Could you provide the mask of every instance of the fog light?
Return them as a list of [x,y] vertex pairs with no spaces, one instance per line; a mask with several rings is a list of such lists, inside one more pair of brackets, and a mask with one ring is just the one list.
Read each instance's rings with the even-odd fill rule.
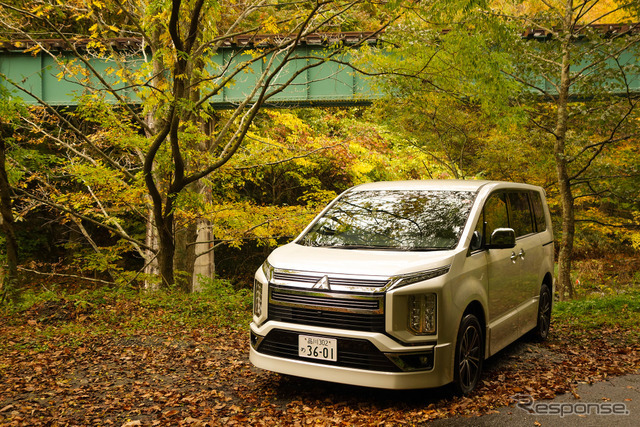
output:
[[416,335],[427,335],[436,333],[436,294],[427,294],[425,295],[413,295],[408,298],[408,328],[410,332]]
[[253,312],[254,316],[259,317],[262,315],[262,302],[263,284],[258,281],[254,279],[253,300]]
[[396,354],[390,353],[386,354],[388,358],[394,362],[401,370],[406,371],[431,370],[433,367],[434,358],[433,351],[430,350],[424,353],[404,354]]

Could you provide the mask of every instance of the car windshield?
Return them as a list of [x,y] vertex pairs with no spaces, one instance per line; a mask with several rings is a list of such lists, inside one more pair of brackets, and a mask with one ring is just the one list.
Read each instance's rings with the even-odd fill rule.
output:
[[452,191],[388,190],[386,191],[363,191],[347,193],[334,203],[299,241],[301,245],[320,247],[335,247],[357,249],[423,250],[441,250],[454,248],[457,244],[475,198],[475,192],[461,191]]

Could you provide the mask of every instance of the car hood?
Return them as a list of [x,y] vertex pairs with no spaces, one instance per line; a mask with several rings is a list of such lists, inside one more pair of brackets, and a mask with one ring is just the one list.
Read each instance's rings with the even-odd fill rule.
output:
[[353,274],[367,276],[382,276],[387,277],[435,268],[450,264],[455,252],[454,250],[433,251],[401,251],[379,250],[366,250],[304,246],[294,243],[289,243],[273,251],[268,258],[268,262],[276,269],[280,269],[320,273],[325,274]]

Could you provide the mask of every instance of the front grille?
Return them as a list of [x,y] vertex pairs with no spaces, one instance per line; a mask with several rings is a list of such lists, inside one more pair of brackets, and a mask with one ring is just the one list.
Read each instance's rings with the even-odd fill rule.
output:
[[370,342],[366,340],[347,338],[337,338],[337,351],[338,349],[337,361],[327,361],[316,359],[305,358],[298,355],[298,333],[276,329],[270,332],[259,345],[257,349],[261,353],[273,356],[335,366],[376,371],[397,372],[402,371]]
[[344,312],[292,307],[270,304],[268,311],[268,320],[287,322],[305,325],[344,329],[360,331],[375,332],[385,333],[385,323],[384,314],[368,314]]
[[319,307],[335,309],[335,311],[346,310],[365,310],[373,312],[381,310],[382,297],[361,297],[349,295],[345,297],[338,294],[306,292],[285,292],[272,290],[270,295],[272,303],[279,303],[291,305]]
[[[356,277],[340,276],[328,276],[329,282],[331,285],[381,288],[389,283],[389,279],[371,279],[363,278],[360,276]],[[276,270],[273,275],[273,279],[278,282],[310,283],[315,284],[324,277],[323,275],[305,274],[290,272],[285,272]]]

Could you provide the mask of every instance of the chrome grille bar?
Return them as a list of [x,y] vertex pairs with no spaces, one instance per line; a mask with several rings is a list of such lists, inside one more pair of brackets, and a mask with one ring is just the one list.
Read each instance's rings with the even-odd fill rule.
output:
[[299,274],[287,273],[276,271],[274,273],[274,279],[281,281],[287,281],[309,283],[315,283],[320,280],[324,276],[303,275]]
[[290,307],[294,307],[310,309],[368,314],[382,314],[384,311],[384,295],[367,295],[345,294],[307,290],[306,291],[281,288],[271,284],[269,298],[269,304]]
[[[350,287],[383,288],[389,283],[389,278],[368,278],[360,276],[353,277],[346,275],[327,275],[330,285]],[[299,272],[287,270],[280,270],[276,269],[274,272],[273,277],[274,282],[281,284],[308,283],[315,284],[324,277],[324,275],[314,274],[304,274]]]
[[376,311],[379,307],[379,300],[375,300],[341,299],[333,297],[331,298],[316,296],[295,295],[274,291],[271,295],[273,301],[278,302],[289,303],[304,306],[315,306],[341,308],[348,308],[369,310]]

